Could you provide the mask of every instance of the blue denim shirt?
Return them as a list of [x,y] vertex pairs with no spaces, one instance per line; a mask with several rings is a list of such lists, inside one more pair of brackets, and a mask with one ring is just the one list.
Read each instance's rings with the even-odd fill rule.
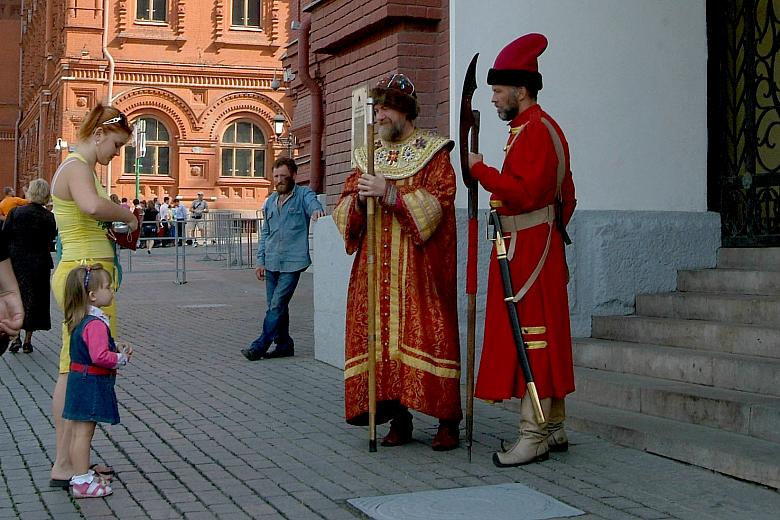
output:
[[279,196],[277,192],[272,193],[266,201],[263,208],[264,218],[256,259],[256,265],[264,266],[267,270],[281,272],[296,272],[307,268],[311,263],[309,252],[308,232],[311,216],[316,211],[323,211],[323,207],[317,199],[315,193],[307,187],[295,185],[292,194],[279,209],[277,202]]

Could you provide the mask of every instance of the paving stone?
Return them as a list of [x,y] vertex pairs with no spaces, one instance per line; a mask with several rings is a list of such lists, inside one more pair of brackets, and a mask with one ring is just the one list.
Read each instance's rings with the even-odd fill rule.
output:
[[[662,518],[724,520],[736,517],[773,520],[780,507],[780,493],[611,443],[588,434],[570,432],[570,450],[541,464],[503,470],[495,468],[489,460],[500,439],[516,436],[517,414],[475,401],[476,424],[472,462],[467,462],[465,448],[442,454],[429,450],[437,421],[415,412],[415,442],[403,447],[367,453],[366,429],[346,425],[343,418],[343,372],[313,360],[312,275],[304,273],[291,305],[291,329],[296,341],[296,357],[249,363],[237,351],[256,337],[264,308],[264,289],[249,270],[225,270],[193,260],[194,270],[185,285],[171,284],[171,273],[141,272],[157,264],[170,266],[173,258],[163,251],[147,259],[134,255],[134,272],[128,272],[118,297],[121,340],[132,342],[137,355],[116,381],[122,424],[97,428],[92,459],[111,463],[119,473],[114,496],[91,503],[72,501],[66,493],[48,488],[48,471],[53,456],[54,430],[48,416],[59,348],[59,330],[37,332],[41,347],[30,357],[0,357],[0,394],[5,396],[0,412],[0,438],[13,440],[0,446],[0,518],[17,518],[13,504],[22,504],[28,514],[46,513],[55,518],[215,518],[361,518],[344,503],[349,498],[519,482],[587,512],[577,519]],[[226,305],[208,308],[185,308],[182,301]],[[61,320],[61,312],[53,306],[52,320]],[[34,483],[25,492],[18,483]]]

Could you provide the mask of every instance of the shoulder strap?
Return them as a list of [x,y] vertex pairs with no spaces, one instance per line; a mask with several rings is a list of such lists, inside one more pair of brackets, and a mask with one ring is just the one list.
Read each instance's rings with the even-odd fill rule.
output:
[[563,145],[559,135],[550,121],[542,116],[541,120],[547,128],[555,149],[558,161],[556,184],[556,199],[560,197],[560,192],[566,169],[565,157]]

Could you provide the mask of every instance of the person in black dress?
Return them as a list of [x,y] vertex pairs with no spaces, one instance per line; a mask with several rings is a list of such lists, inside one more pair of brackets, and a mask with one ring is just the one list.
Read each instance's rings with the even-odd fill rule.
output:
[[151,250],[154,246],[155,240],[157,237],[157,233],[159,217],[159,212],[155,206],[153,200],[146,201],[146,206],[144,210],[143,221],[142,235],[146,240],[146,245],[147,253],[151,255]]
[[3,229],[7,239],[12,265],[20,288],[25,314],[22,328],[26,331],[23,346],[21,340],[21,333],[12,341],[9,350],[15,354],[21,347],[24,353],[30,353],[34,350],[31,341],[33,332],[37,330],[51,330],[50,307],[50,271],[54,267],[50,251],[50,245],[56,236],[57,230],[53,214],[45,208],[50,196],[49,184],[44,179],[36,179],[30,183],[27,194],[30,203],[16,208],[10,212],[5,221]]

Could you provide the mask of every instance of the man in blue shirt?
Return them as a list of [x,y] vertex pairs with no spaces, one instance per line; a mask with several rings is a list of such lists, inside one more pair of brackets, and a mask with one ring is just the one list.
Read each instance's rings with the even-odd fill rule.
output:
[[[256,277],[261,281],[265,280],[268,306],[261,335],[246,349],[240,351],[250,361],[266,358],[294,356],[294,343],[289,334],[289,304],[302,272],[311,264],[308,239],[310,220],[315,220],[324,215],[324,211],[314,192],[307,187],[296,185],[295,180],[297,166],[293,159],[284,156],[274,162],[272,173],[276,191],[268,197],[263,208],[264,219],[256,259]],[[274,349],[269,351],[274,342]]]
[[174,204],[173,215],[176,221],[176,227],[174,233],[175,240],[178,240],[178,243],[181,247],[184,243],[185,233],[185,226],[188,213],[186,208],[177,197],[173,202]]

